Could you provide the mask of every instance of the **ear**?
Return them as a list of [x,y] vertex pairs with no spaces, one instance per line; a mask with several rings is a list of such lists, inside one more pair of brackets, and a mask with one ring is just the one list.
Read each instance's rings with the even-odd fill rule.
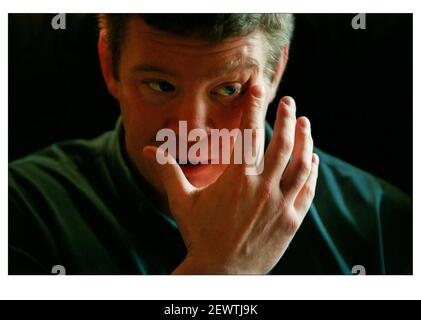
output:
[[115,77],[113,69],[112,58],[111,52],[105,38],[106,36],[104,32],[105,31],[101,31],[99,36],[98,45],[98,51],[100,63],[101,70],[109,93],[113,96],[118,100],[119,96],[118,91],[118,81]]
[[270,89],[271,87],[269,94],[269,103],[273,101],[276,96],[277,90],[278,87],[285,69],[288,60],[289,50],[289,45],[286,45],[280,53],[280,57],[275,69],[274,78],[271,84]]

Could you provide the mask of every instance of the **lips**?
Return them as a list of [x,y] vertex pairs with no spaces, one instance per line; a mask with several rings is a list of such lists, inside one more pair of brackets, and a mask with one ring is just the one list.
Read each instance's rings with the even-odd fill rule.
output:
[[174,158],[175,158],[177,163],[180,165],[188,165],[192,166],[204,164],[210,164],[212,160],[206,157],[194,156],[185,157],[185,156],[176,155]]
[[202,173],[208,168],[210,168],[211,164],[211,160],[209,159],[208,158],[207,163],[202,163],[206,161],[205,160],[201,159],[196,159],[192,160],[197,164],[193,164],[188,158],[187,160],[182,162],[188,162],[186,163],[182,164],[180,159],[176,157],[176,160],[186,177],[189,177],[197,175]]

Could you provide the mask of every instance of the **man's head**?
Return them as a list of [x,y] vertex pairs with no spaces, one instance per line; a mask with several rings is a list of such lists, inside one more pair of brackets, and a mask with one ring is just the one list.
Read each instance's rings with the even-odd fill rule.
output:
[[[293,29],[293,16],[286,14],[182,14],[178,15],[147,14],[143,15],[99,15],[100,28],[99,51],[102,70],[109,91],[120,103],[125,133],[125,141],[129,158],[142,175],[156,188],[162,191],[162,187],[156,175],[142,154],[143,148],[147,145],[158,145],[155,138],[158,131],[164,128],[172,129],[178,134],[179,121],[187,121],[188,130],[199,128],[208,132],[212,129],[226,129],[231,130],[239,127],[242,114],[243,96],[251,83],[263,85],[265,94],[265,108],[273,100],[287,61],[289,44]],[[215,181],[224,170],[225,165],[201,165],[192,168],[188,165],[181,167],[189,181],[196,186],[203,186]]]

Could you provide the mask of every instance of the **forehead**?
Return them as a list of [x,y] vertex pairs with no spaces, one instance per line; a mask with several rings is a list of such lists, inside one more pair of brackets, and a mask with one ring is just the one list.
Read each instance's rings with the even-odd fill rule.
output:
[[182,37],[158,30],[145,24],[142,19],[131,19],[127,26],[127,30],[122,50],[122,54],[129,64],[137,64],[141,63],[151,66],[157,65],[173,69],[189,68],[191,72],[202,71],[207,68],[213,70],[217,74],[217,68],[235,69],[237,67],[246,67],[251,64],[257,64],[258,69],[262,68],[266,58],[266,42],[263,33],[258,31],[243,37],[229,38],[217,44],[211,44],[203,40],[196,37]]

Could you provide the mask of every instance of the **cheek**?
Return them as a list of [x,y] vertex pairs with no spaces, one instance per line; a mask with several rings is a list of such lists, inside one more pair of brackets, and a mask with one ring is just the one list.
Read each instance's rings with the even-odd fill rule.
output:
[[[240,127],[242,112],[242,108],[236,108],[227,110],[219,111],[216,117],[217,121],[215,121],[216,126],[218,130],[227,129],[231,131]],[[214,172],[219,174],[224,170],[223,159],[223,155],[226,152],[231,152],[233,149],[235,140],[232,138],[230,138],[227,144],[226,141],[221,139],[218,145],[212,145],[210,149],[211,154],[219,154],[219,162],[222,165],[214,165]]]
[[163,127],[166,120],[166,115],[160,109],[147,106],[130,94],[124,94],[120,100],[120,107],[127,139],[132,148],[143,149],[144,146],[149,145],[155,145],[156,132]]
[[221,129],[225,128],[230,130],[235,128],[239,128],[240,122],[241,122],[242,110],[241,106],[238,106],[234,108],[215,108],[215,112],[213,117],[215,125],[216,125],[217,129]]

